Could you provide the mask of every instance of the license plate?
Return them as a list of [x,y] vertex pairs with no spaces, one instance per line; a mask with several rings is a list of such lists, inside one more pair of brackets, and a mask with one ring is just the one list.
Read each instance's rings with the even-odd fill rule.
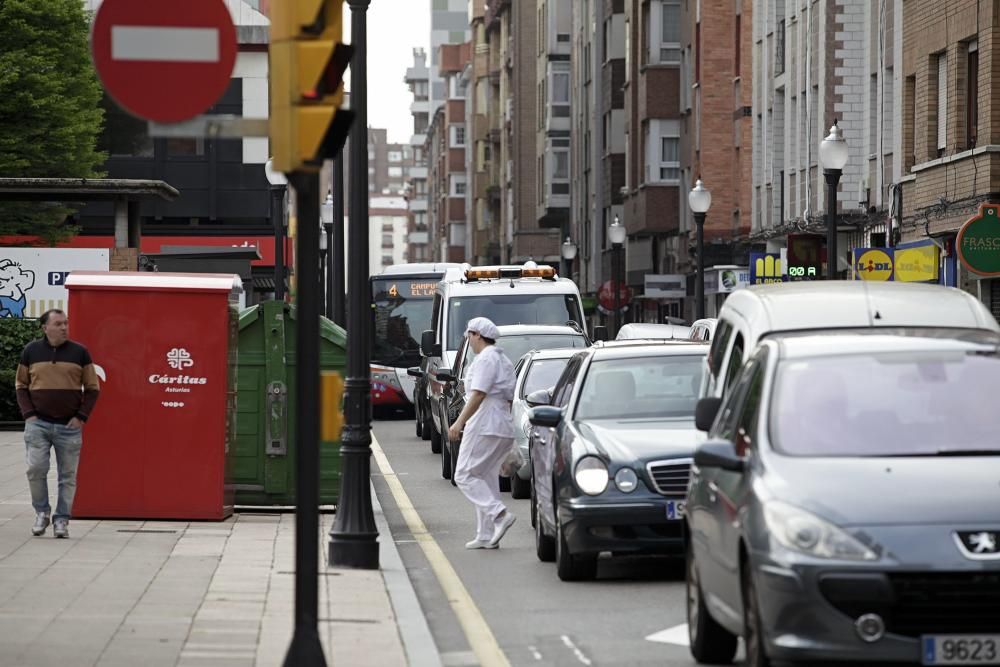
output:
[[667,501],[666,506],[666,518],[669,520],[678,520],[683,518],[685,513],[686,503],[685,501]]
[[926,635],[922,637],[922,665],[1000,665],[1000,634],[994,635]]

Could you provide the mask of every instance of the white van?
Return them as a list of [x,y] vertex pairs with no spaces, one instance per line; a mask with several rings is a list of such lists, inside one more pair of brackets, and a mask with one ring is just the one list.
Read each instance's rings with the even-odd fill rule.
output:
[[[425,371],[428,377],[427,390],[431,415],[438,415],[441,411],[437,409],[443,386],[435,377],[439,369],[453,369],[457,350],[463,338],[468,321],[476,317],[487,317],[497,325],[530,324],[566,325],[571,322],[580,327],[585,320],[579,290],[573,281],[558,276],[552,267],[529,262],[523,266],[493,266],[450,269],[436,288],[432,314],[432,329],[424,332],[421,341],[421,352],[426,358]],[[443,426],[432,419],[432,451],[439,451]]]
[[1000,331],[1000,326],[986,307],[970,294],[954,288],[914,283],[850,281],[809,281],[751,287],[733,292],[722,306],[706,363],[706,380],[702,388],[702,396],[723,397],[742,366],[764,336],[780,332],[879,327],[912,328],[930,327]]

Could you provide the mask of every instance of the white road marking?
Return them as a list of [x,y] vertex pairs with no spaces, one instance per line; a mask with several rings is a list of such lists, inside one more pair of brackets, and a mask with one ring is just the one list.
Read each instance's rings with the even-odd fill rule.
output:
[[672,644],[683,646],[689,646],[689,640],[688,625],[685,623],[655,633],[645,637],[646,640],[654,642]]
[[112,60],[121,61],[197,62],[214,63],[220,61],[220,37],[218,28],[165,27],[159,26],[125,26],[120,25],[111,27],[111,42]]
[[542,654],[539,652],[535,646],[528,646],[527,648],[531,653],[533,658],[537,661],[541,661],[543,658]]
[[562,635],[561,638],[564,644],[573,651],[577,659],[584,665],[592,665],[592,661],[575,645],[567,635]]

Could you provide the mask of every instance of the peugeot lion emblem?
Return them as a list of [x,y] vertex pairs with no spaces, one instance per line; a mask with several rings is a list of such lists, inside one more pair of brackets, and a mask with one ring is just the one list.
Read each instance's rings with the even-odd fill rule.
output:
[[1000,559],[1000,531],[957,531],[955,535],[956,541],[960,549],[966,557],[977,560],[985,560]]

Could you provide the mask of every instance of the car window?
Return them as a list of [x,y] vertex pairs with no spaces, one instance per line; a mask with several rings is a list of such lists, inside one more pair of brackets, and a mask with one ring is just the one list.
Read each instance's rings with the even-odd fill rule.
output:
[[741,414],[735,436],[735,442],[737,454],[742,457],[753,448],[754,439],[756,435],[764,380],[764,371],[767,363],[762,359],[755,358],[753,365],[749,370],[749,381],[744,399],[742,403]]
[[512,360],[516,360],[531,350],[540,350],[564,348],[574,348],[581,349],[588,346],[588,339],[583,334],[514,334],[502,336],[497,342],[497,346]]
[[582,383],[573,419],[693,419],[697,400],[701,387],[703,360],[701,355],[651,354],[613,359],[599,359],[592,362]]
[[734,441],[739,427],[742,410],[743,399],[746,394],[746,389],[759,364],[755,357],[749,361],[743,369],[743,375],[739,377],[733,388],[723,400],[719,412],[719,416],[711,433],[711,437]]
[[476,353],[472,346],[468,343],[468,339],[466,339],[461,343],[461,347],[456,358],[460,360],[461,367],[460,369],[461,379],[465,380],[472,365],[473,361],[476,357]]
[[570,360],[559,379],[556,385],[551,404],[557,407],[565,407],[571,395],[582,360],[579,356]]
[[722,321],[719,325],[715,339],[712,342],[708,354],[708,364],[710,375],[710,381],[713,386],[717,382],[728,345],[733,329],[728,321]]
[[440,293],[435,293],[432,309],[431,327],[435,333],[435,338],[438,339],[437,333],[440,329],[440,325],[441,303],[442,299]]
[[742,334],[737,332],[728,364],[723,387],[723,397],[735,380],[742,367],[744,358],[744,344]]
[[526,371],[526,376],[521,388],[521,398],[525,397],[538,390],[545,389],[550,389],[555,386],[568,363],[569,359],[546,359],[533,361]]

